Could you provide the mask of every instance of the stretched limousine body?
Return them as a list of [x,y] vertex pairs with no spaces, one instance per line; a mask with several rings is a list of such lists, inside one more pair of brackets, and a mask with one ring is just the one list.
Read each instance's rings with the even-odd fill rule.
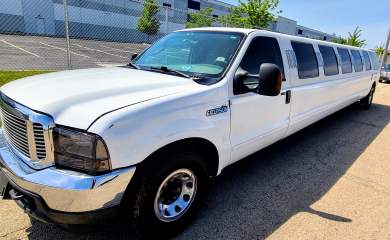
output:
[[379,77],[379,62],[373,52],[359,48],[258,30],[227,28],[202,28],[178,31],[167,35],[135,58],[128,66],[59,72],[26,78],[1,87],[1,111],[3,130],[0,135],[0,194],[6,199],[13,199],[30,215],[40,220],[65,225],[93,223],[121,213],[135,228],[141,236],[148,237],[173,232],[191,220],[200,204],[208,179],[219,174],[227,166],[355,102],[365,109],[370,107]]

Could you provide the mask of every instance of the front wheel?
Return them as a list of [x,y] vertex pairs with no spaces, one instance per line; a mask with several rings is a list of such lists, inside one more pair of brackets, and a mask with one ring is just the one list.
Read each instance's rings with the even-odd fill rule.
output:
[[203,169],[202,164],[202,158],[199,154],[190,152],[166,155],[161,157],[167,160],[154,161],[143,169],[135,190],[127,203],[128,207],[128,218],[135,229],[139,237],[145,239],[157,239],[172,237],[192,221],[201,203],[207,184],[207,175]]
[[360,101],[360,105],[362,109],[367,110],[371,107],[375,91],[375,86],[372,86],[372,87],[368,95],[362,99]]

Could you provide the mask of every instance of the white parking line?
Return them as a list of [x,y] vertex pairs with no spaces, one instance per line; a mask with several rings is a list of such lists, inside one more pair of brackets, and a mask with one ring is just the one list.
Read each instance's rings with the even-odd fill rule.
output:
[[36,54],[26,50],[20,47],[8,42],[4,40],[0,40],[3,42],[8,45],[18,49],[24,52],[34,56],[40,58],[40,56]]
[[99,52],[109,55],[118,57],[126,59],[130,59],[128,57],[124,57],[119,55],[106,52],[101,50],[89,48],[89,47],[82,46],[78,44],[72,44],[77,46],[78,46],[78,47],[87,49],[87,50]]
[[107,46],[102,45],[102,47],[110,49],[116,51],[130,53],[134,54],[134,51],[129,51],[121,49],[119,49]]
[[[53,48],[66,52],[68,51],[64,48],[62,48],[45,43],[41,42],[40,43],[40,44]],[[72,54],[87,58],[91,58],[91,57],[81,54],[76,53],[72,51],[71,52]]]

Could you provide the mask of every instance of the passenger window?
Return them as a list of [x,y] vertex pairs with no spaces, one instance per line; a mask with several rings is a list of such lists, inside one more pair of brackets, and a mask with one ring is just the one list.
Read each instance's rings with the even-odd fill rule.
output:
[[293,42],[291,43],[297,59],[298,71],[299,78],[302,79],[318,77],[319,75],[318,63],[314,49],[312,44],[305,43],[299,42]]
[[372,69],[377,70],[379,69],[380,65],[379,60],[376,54],[377,53],[371,52],[369,52],[372,64]]
[[366,67],[367,72],[369,70],[371,70],[371,64],[370,60],[369,55],[366,51],[362,51],[364,63]]
[[336,75],[339,74],[339,70],[338,65],[337,58],[335,53],[333,47],[319,45],[319,49],[321,53],[323,59],[324,65],[323,64],[324,70],[325,77],[326,76]]
[[348,49],[344,48],[337,48],[339,54],[341,59],[341,63],[342,73],[344,74],[353,72],[352,71],[352,67],[351,58]]
[[351,52],[353,60],[355,72],[359,72],[363,71],[363,64],[362,59],[358,50],[351,50]]
[[[265,63],[269,63],[276,64],[280,69],[284,76],[284,71],[283,62],[280,49],[278,42],[275,38],[267,37],[257,37],[252,40],[249,46],[241,63],[239,67],[250,73],[255,75],[259,74],[259,68],[261,64]],[[235,94],[243,93],[256,90],[258,86],[258,78],[248,78],[239,86],[234,87],[240,89],[234,89]]]

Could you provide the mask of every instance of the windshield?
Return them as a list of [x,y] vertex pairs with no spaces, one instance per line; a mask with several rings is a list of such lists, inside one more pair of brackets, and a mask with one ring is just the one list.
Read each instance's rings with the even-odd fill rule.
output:
[[244,35],[239,33],[217,32],[207,32],[195,31],[189,32],[177,32],[169,34],[154,44],[137,58],[133,62],[143,69],[148,68],[155,68],[166,67],[173,70],[179,71],[193,77],[220,77],[224,72],[234,55]]

